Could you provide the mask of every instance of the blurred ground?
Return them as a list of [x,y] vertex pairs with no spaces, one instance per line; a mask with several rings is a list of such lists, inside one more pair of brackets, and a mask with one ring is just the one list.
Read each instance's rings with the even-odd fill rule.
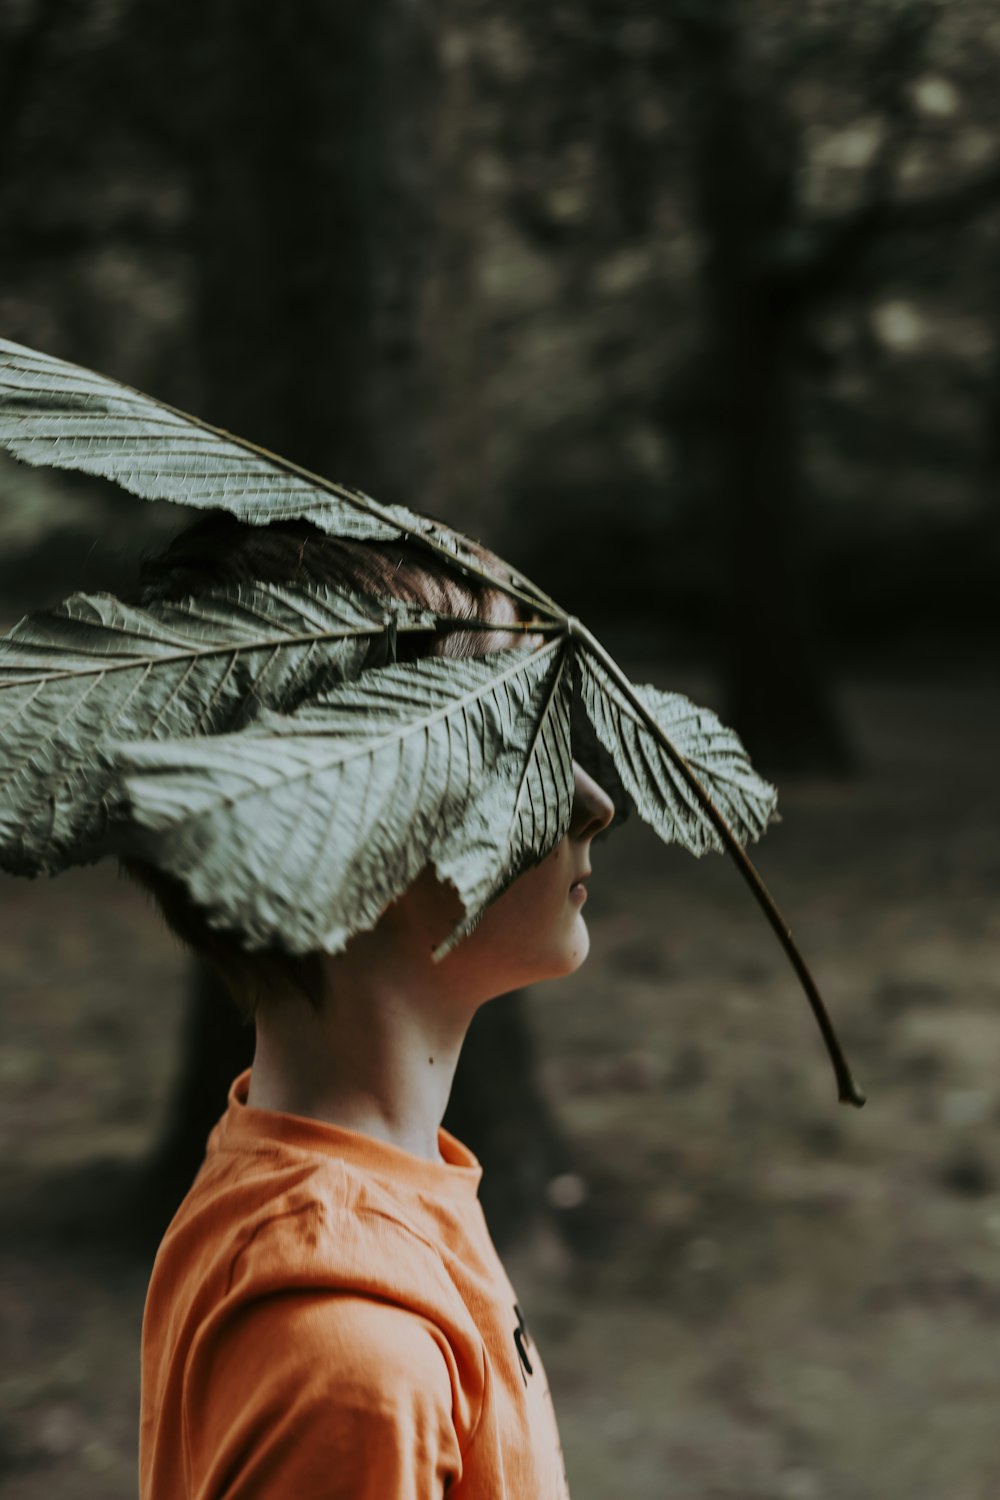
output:
[[[857,781],[783,787],[783,821],[759,848],[759,864],[815,971],[870,1103],[862,1113],[840,1108],[817,1034],[789,969],[731,865],[666,851],[635,822],[596,849],[588,910],[593,956],[580,975],[532,995],[545,1083],[579,1152],[589,1198],[611,1232],[611,1253],[595,1264],[571,1265],[554,1242],[528,1244],[507,1261],[551,1379],[574,1500],[993,1500],[1000,1491],[1000,1360],[1000,798],[1000,702],[991,681],[898,676],[849,683],[841,701],[864,767]],[[138,1342],[148,1257],[51,1228],[53,1201],[99,1179],[87,1163],[141,1154],[161,1123],[176,1062],[184,964],[137,894],[103,867],[46,883],[2,882],[0,970],[5,1020],[0,1053],[0,1172],[13,1213],[2,1252],[3,1379],[0,1385],[0,1491],[6,1500],[113,1500],[134,1494]]]

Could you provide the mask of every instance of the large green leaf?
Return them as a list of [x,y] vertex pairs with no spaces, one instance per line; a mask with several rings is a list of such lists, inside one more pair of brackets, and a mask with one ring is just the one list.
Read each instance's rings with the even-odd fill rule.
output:
[[104,801],[109,776],[97,753],[113,739],[189,736],[240,727],[268,707],[296,707],[303,697],[358,675],[365,665],[386,660],[396,628],[427,628],[434,617],[403,605],[320,589],[254,585],[215,590],[198,598],[138,609],[106,596],[74,596],[54,610],[26,618],[0,642],[0,866],[18,874],[46,873],[100,854],[107,816]]
[[[579,655],[579,685],[585,708],[637,812],[667,842],[677,842],[696,856],[724,845],[688,778],[615,679],[593,655],[585,651]],[[712,711],[697,706],[681,694],[665,692],[648,685],[630,685],[631,689],[710,798],[740,844],[759,838],[774,815],[778,793],[755,773],[737,734],[723,726]]]
[[[239,734],[199,740],[120,745],[113,753],[134,831],[126,846],[139,855],[152,850],[159,865],[183,881],[214,924],[239,931],[251,948],[278,943],[294,952],[339,951],[353,933],[369,929],[430,861],[455,882],[469,918],[526,863],[547,853],[564,829],[572,794],[572,768],[568,753],[565,639],[528,651],[516,650],[465,659],[431,658],[368,672],[287,717],[272,715]],[[486,815],[486,806],[504,812],[505,825]]]

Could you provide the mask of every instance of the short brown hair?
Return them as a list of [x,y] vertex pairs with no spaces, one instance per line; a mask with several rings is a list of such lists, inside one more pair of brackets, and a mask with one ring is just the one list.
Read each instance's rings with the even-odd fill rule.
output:
[[[414,542],[360,543],[330,536],[303,519],[252,527],[224,513],[212,514],[181,532],[160,555],[143,563],[141,602],[177,600],[231,584],[254,582],[344,587],[363,594],[387,596],[461,618],[511,624],[526,618],[514,599],[500,588],[458,572]],[[121,866],[151,895],[170,929],[220,976],[241,1013],[251,1020],[260,1004],[295,995],[317,1009],[322,1002],[324,983],[322,954],[293,955],[279,945],[248,951],[234,934],[213,928],[180,881],[144,861],[123,857]],[[400,641],[399,659],[411,660],[423,655],[471,656],[507,645],[502,632],[454,629],[409,636]],[[511,581],[502,563],[488,550],[473,544],[477,558],[500,583]],[[295,703],[282,705],[285,711],[293,711]]]

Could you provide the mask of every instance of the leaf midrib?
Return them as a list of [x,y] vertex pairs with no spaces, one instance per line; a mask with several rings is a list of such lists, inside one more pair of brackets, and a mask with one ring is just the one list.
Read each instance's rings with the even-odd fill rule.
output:
[[[527,663],[546,653],[551,654],[563,644],[558,639],[530,653],[523,653],[524,660],[518,660],[503,672],[401,729],[396,729],[373,740],[366,741],[339,757],[334,756],[322,766],[309,766],[290,773],[284,773],[268,786],[251,786],[244,791],[219,797],[214,806],[232,807],[249,798],[264,795],[277,784],[284,786],[308,779],[324,771],[347,766],[353,761],[365,757],[371,757],[387,745],[398,745],[417,734],[427,735],[438,721],[452,717],[455,713],[476,702],[517,674],[525,670]],[[328,731],[321,729],[305,730],[297,726],[284,733],[254,736],[258,743],[269,740],[334,738]],[[172,823],[172,828],[179,828],[206,816],[205,810],[190,813]],[[139,767],[125,772],[126,779],[161,774],[164,766],[147,771]],[[210,748],[214,740],[205,738],[204,745]]]
[[[373,635],[386,628],[386,623],[372,622],[370,626],[280,635],[276,637],[261,637],[250,642],[238,643],[231,642],[202,647],[195,646],[171,652],[154,654],[139,654],[124,660],[113,661],[103,666],[96,665],[78,669],[67,668],[61,671],[14,678],[9,681],[0,681],[0,692],[10,689],[45,684],[71,678],[100,677],[118,671],[163,667],[179,661],[192,661],[211,656],[230,654],[234,656],[281,647],[288,647]],[[13,673],[32,670],[5,666],[0,654],[0,672],[7,671]],[[408,626],[401,629],[419,630],[427,627]]]

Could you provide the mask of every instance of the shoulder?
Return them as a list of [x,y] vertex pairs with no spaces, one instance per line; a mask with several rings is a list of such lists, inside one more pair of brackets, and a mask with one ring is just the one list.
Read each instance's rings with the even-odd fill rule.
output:
[[213,1301],[237,1292],[240,1297],[255,1298],[283,1290],[311,1287],[376,1295],[385,1284],[435,1285],[447,1296],[439,1247],[413,1222],[404,1205],[362,1174],[348,1171],[337,1160],[319,1161],[264,1150],[220,1157],[201,1173],[163,1240],[154,1270],[174,1298],[179,1284],[212,1284]]
[[421,1308],[427,1305],[446,1307],[456,1295],[437,1245],[408,1220],[404,1212],[387,1196],[356,1185],[350,1195],[325,1191],[326,1184],[313,1178],[269,1203],[243,1221],[225,1243],[214,1247],[228,1260],[225,1292],[245,1301],[288,1291],[339,1292]]
[[146,1347],[185,1369],[216,1362],[222,1348],[241,1348],[247,1327],[253,1327],[252,1341],[303,1346],[316,1339],[328,1361],[338,1349],[378,1348],[382,1339],[382,1366],[388,1367],[395,1346],[412,1359],[413,1343],[457,1370],[464,1401],[475,1409],[483,1398],[485,1352],[480,1332],[448,1269],[439,1246],[400,1213],[392,1201],[362,1184],[348,1189],[341,1174],[306,1170],[296,1181],[283,1171],[262,1190],[252,1182],[213,1183],[209,1203],[195,1204],[168,1235],[157,1258],[146,1306]]

